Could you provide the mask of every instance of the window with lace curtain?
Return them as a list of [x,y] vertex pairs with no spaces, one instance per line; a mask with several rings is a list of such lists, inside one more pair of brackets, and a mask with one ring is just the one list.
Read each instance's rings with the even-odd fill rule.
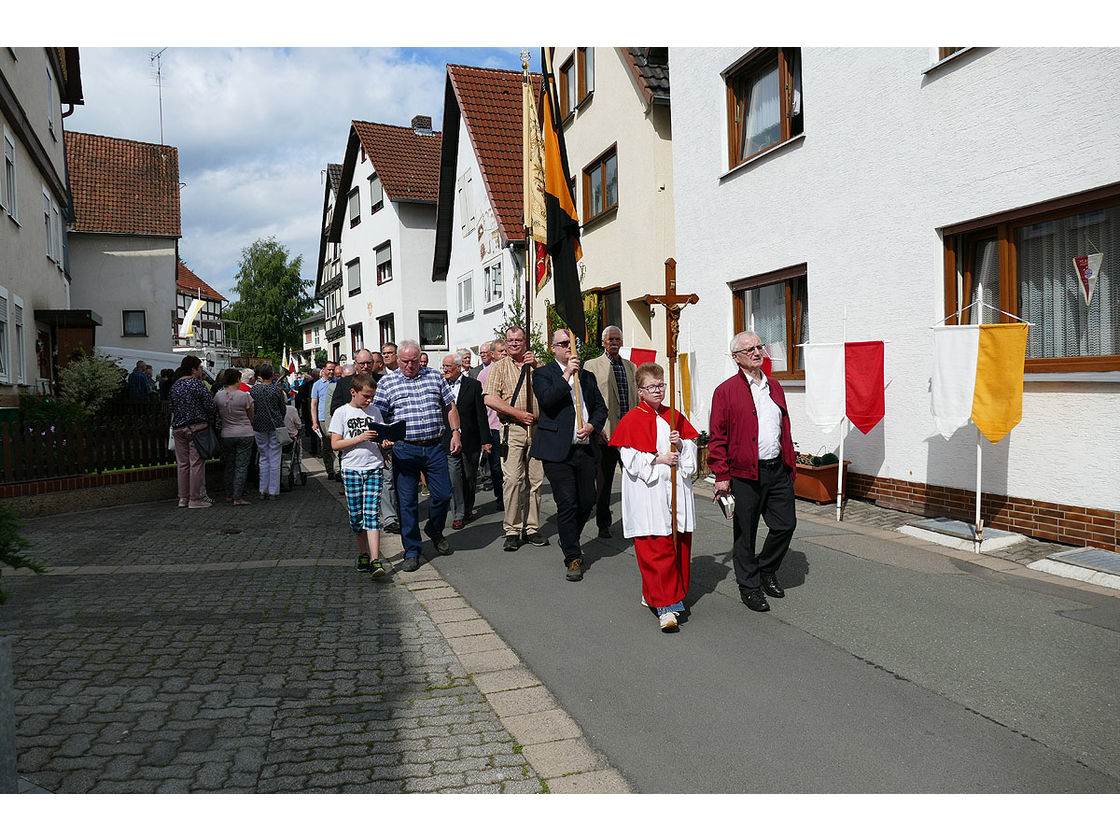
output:
[[[949,227],[943,231],[946,251],[946,315],[963,323],[994,323],[1013,320],[1012,315],[1032,323],[1028,336],[1026,371],[1033,372],[1092,371],[1120,370],[1120,286],[1116,279],[1116,261],[1120,259],[1120,184],[1079,197],[1070,197],[966,224]],[[1088,302],[1080,281],[1075,258],[1101,254],[1095,288]]]
[[797,345],[809,342],[807,279],[806,264],[802,264],[743,279],[730,284],[733,295],[733,314],[736,333],[746,330],[755,332],[765,346],[772,365],[772,375],[779,379],[799,379],[804,377],[804,361],[802,349]]
[[764,48],[751,51],[743,60],[724,75],[727,88],[729,166],[733,167],[784,141],[803,133],[800,48]]

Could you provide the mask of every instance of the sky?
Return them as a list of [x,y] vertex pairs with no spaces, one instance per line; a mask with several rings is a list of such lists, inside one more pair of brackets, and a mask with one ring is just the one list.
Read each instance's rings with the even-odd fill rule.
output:
[[[196,274],[232,301],[241,250],[260,238],[274,237],[294,257],[303,255],[302,277],[315,280],[327,163],[342,163],[352,119],[408,126],[415,115],[431,116],[435,130],[441,129],[446,63],[520,70],[520,49],[479,47],[393,48],[296,47],[292,48],[165,47],[156,44],[150,47],[80,48],[84,101],[65,122],[65,129],[155,143],[161,142],[160,98],[162,89],[162,142],[178,148],[182,229],[180,257]],[[531,70],[539,69],[539,47],[531,49]]]

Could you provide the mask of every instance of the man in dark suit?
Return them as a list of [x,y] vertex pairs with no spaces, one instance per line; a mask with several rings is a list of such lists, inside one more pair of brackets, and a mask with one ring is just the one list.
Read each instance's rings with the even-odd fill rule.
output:
[[[457,453],[450,453],[451,434],[450,427],[445,421],[443,444],[448,453],[448,463],[452,493],[452,529],[459,530],[472,518],[476,492],[476,479],[481,452],[490,450],[490,436],[481,384],[462,374],[462,357],[457,353],[445,356],[442,365],[443,376],[455,394],[455,403],[459,415],[461,448]],[[445,419],[450,406],[444,406]]]
[[313,369],[309,372],[304,374],[303,379],[297,390],[297,394],[295,398],[295,405],[300,415],[302,426],[302,433],[306,441],[306,450],[309,455],[318,455],[319,449],[320,437],[313,431],[310,410],[311,390],[321,373],[318,369]]
[[491,359],[491,342],[482,342],[479,346],[479,351],[480,363],[469,369],[468,374],[472,379],[477,379],[482,370],[486,368],[490,363]]
[[[607,409],[593,374],[580,370],[580,363],[569,330],[561,329],[553,333],[552,346],[555,362],[535,370],[532,384],[541,412],[529,454],[541,461],[552,490],[557,509],[558,537],[564,556],[567,581],[580,581],[583,576],[580,536],[596,502],[596,467],[599,445],[598,434],[607,418]],[[575,382],[579,387],[580,414],[577,418],[575,403]]]

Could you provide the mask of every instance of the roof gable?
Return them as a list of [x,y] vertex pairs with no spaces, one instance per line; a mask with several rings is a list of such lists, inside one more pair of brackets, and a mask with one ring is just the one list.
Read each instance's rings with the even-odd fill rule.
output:
[[177,269],[176,286],[177,292],[193,296],[199,296],[205,299],[224,301],[228,300],[196,275],[183,263],[179,261]]
[[[438,173],[441,137],[440,133],[418,134],[410,127],[395,126],[354,120],[353,126],[362,148],[370,159],[390,201],[436,202],[438,189]],[[352,183],[347,183],[347,189],[352,188]]]
[[64,131],[66,155],[75,214],[73,229],[79,232],[90,232],[175,237],[181,237],[178,154],[176,147],[69,131]]
[[[505,242],[524,238],[523,203],[522,72],[453,65],[447,65],[448,78],[478,163],[481,177],[494,212],[501,236]],[[535,96],[539,96],[541,81],[540,74],[530,74]]]

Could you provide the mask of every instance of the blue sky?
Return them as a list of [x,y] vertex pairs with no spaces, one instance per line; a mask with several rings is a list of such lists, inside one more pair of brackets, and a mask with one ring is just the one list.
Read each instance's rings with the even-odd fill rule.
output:
[[[241,250],[259,238],[274,236],[295,256],[303,254],[303,276],[314,279],[323,192],[323,171],[329,162],[341,163],[352,118],[405,125],[417,114],[431,115],[435,129],[441,128],[446,63],[520,70],[520,48],[270,48],[168,47],[161,54],[163,142],[179,149],[182,225],[181,256],[196,273],[230,299]],[[65,123],[65,129],[160,143],[160,104],[152,55],[163,47],[80,48],[84,102]],[[531,69],[539,69],[539,46],[531,49]]]

